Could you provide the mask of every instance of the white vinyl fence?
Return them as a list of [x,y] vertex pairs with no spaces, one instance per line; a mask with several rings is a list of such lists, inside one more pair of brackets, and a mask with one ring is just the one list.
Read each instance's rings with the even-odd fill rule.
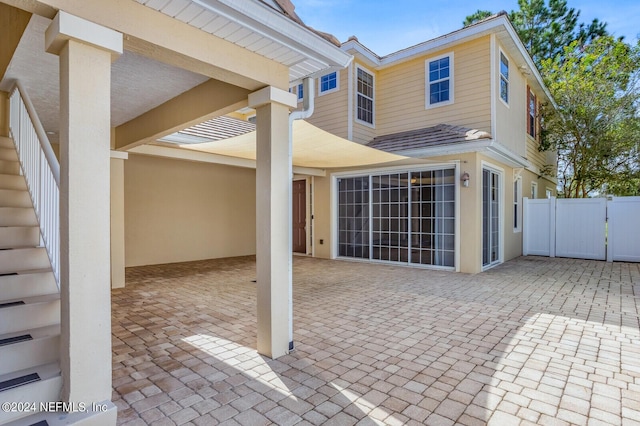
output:
[[623,197],[584,199],[557,199],[553,197],[549,199],[524,199],[523,244],[523,255],[532,255],[616,261],[640,262],[640,197]]

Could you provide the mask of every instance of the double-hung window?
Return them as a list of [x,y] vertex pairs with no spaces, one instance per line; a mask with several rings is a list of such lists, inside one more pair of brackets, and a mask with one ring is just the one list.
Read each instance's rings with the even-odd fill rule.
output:
[[530,88],[527,88],[527,132],[531,137],[536,138],[537,134],[537,100],[535,95]]
[[325,75],[320,78],[319,92],[321,95],[327,93],[334,91],[338,89],[338,72],[336,71]]
[[374,121],[374,76],[361,68],[357,66],[357,119],[362,122],[373,125]]
[[501,51],[500,56],[500,97],[504,102],[508,104],[509,100],[509,62],[505,55]]
[[438,106],[453,102],[453,54],[449,54],[438,58],[427,61],[426,67],[427,81],[427,102],[426,107]]

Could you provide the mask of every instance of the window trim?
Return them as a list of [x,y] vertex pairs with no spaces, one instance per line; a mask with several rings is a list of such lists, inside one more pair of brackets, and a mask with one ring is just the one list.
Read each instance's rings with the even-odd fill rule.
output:
[[532,195],[531,199],[537,199],[538,189],[538,183],[536,182],[531,182],[531,195]]
[[[507,62],[507,72],[510,73],[510,60],[508,56],[500,48],[498,58],[498,97],[506,107],[509,107],[510,89],[510,80],[509,75],[503,76],[501,67],[502,63],[503,56]],[[506,93],[507,99],[503,99],[502,94],[502,84],[503,78],[506,83],[507,89]]]
[[523,208],[522,197],[523,199],[522,188],[522,177],[520,176],[514,180],[514,188],[513,186],[514,194],[514,198],[513,202],[514,210],[513,209],[514,217],[514,225],[513,229],[514,233],[518,233],[522,231],[522,221],[523,217],[522,212]]
[[[340,87],[340,74],[338,70],[336,70],[336,71],[328,73],[322,76],[318,77],[318,97],[321,96],[335,92],[339,91]],[[336,74],[336,87],[322,91],[322,79],[323,78],[332,74]]]
[[[375,128],[376,116],[376,107],[375,103],[376,89],[376,78],[375,74],[360,64],[356,64],[355,68],[354,81],[355,91],[354,114],[354,121],[358,123],[368,127]],[[366,73],[372,76],[373,93],[373,97],[371,99],[362,93],[362,96],[372,100],[372,123],[362,120],[358,118],[358,96],[361,94],[358,90],[358,70],[361,70]]]
[[303,91],[303,84],[301,83],[296,86],[296,90],[297,102],[299,103],[303,101],[304,94]]
[[[526,105],[527,117],[526,123],[527,129],[527,135],[533,139],[537,141],[539,133],[538,110],[538,100],[536,95],[533,91],[529,85],[527,85],[527,107]],[[534,106],[533,117],[531,112],[531,103],[533,97]],[[533,123],[533,134],[531,134],[531,127]]]
[[[426,59],[425,62],[425,109],[430,109],[444,106],[454,104],[454,90],[455,86],[454,71],[455,66],[454,59],[454,52],[452,51],[447,53]],[[431,98],[430,87],[431,82],[429,79],[429,67],[430,63],[444,58],[449,56],[449,66],[450,70],[448,80],[449,78],[449,100],[431,104],[430,99]],[[445,81],[442,79],[438,81]]]

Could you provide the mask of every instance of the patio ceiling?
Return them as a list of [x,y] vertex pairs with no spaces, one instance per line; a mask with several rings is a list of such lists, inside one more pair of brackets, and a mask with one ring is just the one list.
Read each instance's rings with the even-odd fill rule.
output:
[[[148,8],[178,21],[288,67],[290,71],[289,79],[292,83],[304,77],[335,68],[344,68],[352,58],[320,35],[284,14],[277,8],[255,0],[131,0],[133,6]],[[155,57],[153,49],[148,51],[135,44],[136,37],[127,35],[127,26],[123,24],[115,30],[125,32],[125,53],[114,62],[112,69],[111,108],[111,127],[118,127],[207,81],[211,77],[201,68],[177,67],[164,62],[162,55]],[[20,79],[25,87],[52,142],[58,142],[59,100],[59,80],[58,57],[44,51],[44,33],[55,10],[48,11],[47,0],[26,5],[25,10],[43,12],[44,16],[34,14],[0,83],[0,90],[9,91],[15,79]],[[239,76],[232,84],[244,82],[247,90],[256,90],[265,84],[243,76]],[[69,13],[79,12],[88,13],[81,5],[75,3]],[[21,8],[22,3],[9,0],[8,5],[15,4]],[[136,9],[124,3],[127,10]]]

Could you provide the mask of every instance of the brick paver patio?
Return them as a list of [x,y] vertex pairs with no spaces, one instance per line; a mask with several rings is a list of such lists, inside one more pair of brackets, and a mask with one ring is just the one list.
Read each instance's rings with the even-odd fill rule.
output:
[[296,257],[294,261],[294,308],[296,351],[273,362],[256,354],[255,263],[253,258],[239,258],[127,269],[127,289],[113,290],[113,399],[119,409],[118,424],[279,425],[421,424],[504,425],[546,424],[611,425],[640,425],[640,265],[567,259],[521,257],[482,274],[470,275],[420,269]]

